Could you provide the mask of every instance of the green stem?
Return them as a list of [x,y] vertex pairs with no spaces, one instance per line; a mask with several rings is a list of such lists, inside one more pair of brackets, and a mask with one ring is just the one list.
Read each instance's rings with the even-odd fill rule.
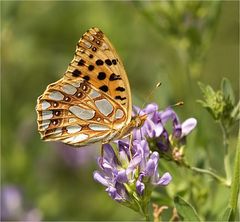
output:
[[220,176],[209,170],[199,168],[195,167],[189,167],[191,170],[202,174],[206,174],[211,176],[216,180],[223,184],[224,185],[228,187],[230,187],[230,185],[228,181],[224,178]]
[[204,169],[199,168],[191,166],[188,163],[184,162],[183,161],[182,166],[183,166],[191,170],[201,174],[205,174],[210,176],[214,178],[217,181],[221,183],[227,187],[230,187],[231,185],[226,179],[218,175],[210,170]]
[[223,137],[224,154],[224,166],[226,177],[228,183],[231,183],[231,171],[229,155],[228,149],[229,145],[229,138],[228,133],[226,127],[225,128],[222,122],[220,122],[220,126],[222,131]]
[[150,218],[148,213],[147,215],[146,213],[145,218],[146,221],[150,221]]
[[237,220],[237,207],[239,195],[239,193],[240,187],[239,189],[240,183],[240,129],[239,131],[238,140],[238,144],[237,144],[235,161],[233,175],[232,184],[231,189],[230,200],[229,204],[232,209],[231,220]]
[[142,205],[141,203],[142,207],[142,211],[145,217],[146,222],[147,221],[150,221],[149,210],[149,203],[145,203],[147,202],[143,200]]

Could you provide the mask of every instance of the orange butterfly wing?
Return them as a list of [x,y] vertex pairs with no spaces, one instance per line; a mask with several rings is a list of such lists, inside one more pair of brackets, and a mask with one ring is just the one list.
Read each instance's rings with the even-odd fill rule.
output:
[[48,86],[43,95],[39,97],[36,109],[38,114],[38,129],[41,135],[44,140],[53,141],[59,140],[68,144],[76,146],[80,146],[99,141],[107,142],[119,135],[124,126],[128,125],[131,119],[132,104],[131,99],[130,89],[127,76],[121,61],[115,50],[109,41],[101,31],[96,28],[92,28],[85,33],[78,43],[74,57],[69,66],[63,78],[56,82]]

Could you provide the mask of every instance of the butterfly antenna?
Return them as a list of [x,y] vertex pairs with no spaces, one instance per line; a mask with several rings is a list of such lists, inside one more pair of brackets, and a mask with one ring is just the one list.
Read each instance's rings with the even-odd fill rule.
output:
[[[167,108],[171,107],[170,108],[181,106],[184,105],[184,102],[182,101],[180,101],[167,107]],[[151,114],[155,112],[156,112],[156,110],[153,111],[146,114],[148,115]],[[160,107],[159,109],[157,111],[161,111],[160,110]]]
[[169,106],[171,107],[176,107],[184,105],[184,102],[182,101],[180,101],[172,105]]
[[144,102],[138,114],[139,116],[140,111],[144,108],[147,103],[148,102],[155,91],[155,90],[161,86],[161,82],[159,82],[153,87],[155,88],[152,88],[150,92]]

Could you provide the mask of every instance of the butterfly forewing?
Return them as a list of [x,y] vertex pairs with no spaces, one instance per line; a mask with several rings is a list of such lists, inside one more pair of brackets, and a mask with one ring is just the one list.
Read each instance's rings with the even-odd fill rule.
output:
[[[76,76],[80,76],[88,80],[88,82],[103,92],[107,94],[113,99],[123,106],[123,108],[127,110],[128,113],[131,113],[132,104],[131,103],[131,96],[129,84],[127,76],[122,63],[120,59],[115,50],[110,42],[102,32],[97,28],[92,28],[83,35],[83,37],[79,40],[74,57],[70,64],[66,74],[65,75],[70,78],[74,78]],[[131,120],[131,114],[128,119]]]
[[37,110],[38,116],[38,129],[43,139],[52,141],[59,140],[72,145],[79,146],[98,141],[107,142],[120,134],[121,129],[130,122],[131,116],[131,101],[130,90],[128,80],[121,61],[116,52],[109,41],[100,30],[96,28],[92,28],[84,34],[78,43],[74,57],[67,70],[63,78],[56,82],[49,85],[43,95],[38,98]]

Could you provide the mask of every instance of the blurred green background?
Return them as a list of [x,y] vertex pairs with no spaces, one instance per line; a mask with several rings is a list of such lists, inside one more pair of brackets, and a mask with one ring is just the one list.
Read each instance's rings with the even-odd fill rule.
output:
[[[71,1],[67,2],[53,1],[1,1],[1,53],[2,57],[1,76],[1,92],[2,98],[1,115],[2,141],[1,169],[2,219],[24,220],[28,219],[35,220],[140,220],[139,215],[111,200],[102,186],[93,181],[92,173],[97,167],[95,160],[100,151],[98,145],[77,150],[58,143],[43,142],[37,131],[35,104],[38,96],[42,94],[47,85],[61,78],[73,56],[76,43],[85,31],[91,27],[99,27],[113,43],[124,63],[131,86],[134,104],[141,106],[146,96],[158,81],[162,81],[162,85],[147,102],[157,102],[162,109],[181,100],[186,104],[175,109],[181,118],[195,117],[198,121],[197,130],[189,137],[187,157],[191,164],[200,167],[216,169],[220,175],[224,175],[221,132],[209,115],[195,100],[202,98],[197,81],[212,85],[215,89],[219,88],[222,77],[227,77],[232,82],[236,98],[239,94],[239,1],[208,1],[134,2],[117,2]],[[173,176],[173,183],[166,189],[160,188],[161,198],[157,203],[172,206],[172,196],[177,193],[187,198],[194,205],[201,216],[207,220],[215,220],[226,206],[229,190],[219,185],[210,178],[196,175],[184,169],[177,168],[174,164],[162,163],[161,173],[168,170]],[[230,149],[236,144],[236,132],[232,132]]]

